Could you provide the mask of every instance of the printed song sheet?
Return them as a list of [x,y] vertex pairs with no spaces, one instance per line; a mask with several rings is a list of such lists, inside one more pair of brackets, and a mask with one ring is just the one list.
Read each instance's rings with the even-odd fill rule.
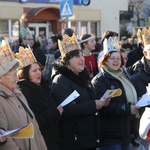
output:
[[61,103],[58,107],[60,106],[63,107],[65,106],[74,100],[81,95],[75,90]]
[[0,136],[0,137],[11,138],[17,138],[21,139],[32,138],[34,137],[34,127],[32,123],[28,124],[20,128],[5,132],[4,134]]
[[105,99],[110,98],[116,97],[121,95],[122,94],[122,90],[118,88],[118,89],[111,90],[107,90],[101,98],[100,100],[104,101]]

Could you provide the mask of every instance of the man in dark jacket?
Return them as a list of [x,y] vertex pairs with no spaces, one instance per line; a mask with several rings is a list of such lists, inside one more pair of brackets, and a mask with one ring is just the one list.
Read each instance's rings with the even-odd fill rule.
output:
[[20,45],[24,47],[28,47],[28,45],[29,45],[34,55],[38,62],[40,62],[43,67],[44,67],[46,61],[46,57],[40,48],[40,46],[34,46],[38,44],[36,43],[33,36],[31,32],[27,27],[27,29],[23,28],[21,31],[22,45]]
[[139,43],[137,49],[135,49],[129,52],[127,56],[128,58],[126,65],[126,67],[130,67],[139,60],[143,57],[143,48],[144,48],[142,44],[143,43]]
[[[142,29],[146,31],[143,31],[148,34],[143,34],[144,40],[143,39],[144,43],[144,47],[143,54],[144,55],[138,62],[133,65],[133,69],[132,69],[133,71],[131,77],[131,81],[133,84],[137,92],[138,99],[140,99],[144,93],[145,94],[147,92],[146,90],[146,86],[148,86],[148,84],[150,81],[150,43],[149,38],[150,36],[147,29],[146,28]],[[143,109],[141,109],[141,114],[143,113]]]

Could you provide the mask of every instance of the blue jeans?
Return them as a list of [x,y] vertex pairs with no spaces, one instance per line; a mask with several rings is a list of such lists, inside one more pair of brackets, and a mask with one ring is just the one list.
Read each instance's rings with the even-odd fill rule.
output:
[[114,144],[116,145],[112,145],[101,148],[100,150],[130,150],[130,144]]

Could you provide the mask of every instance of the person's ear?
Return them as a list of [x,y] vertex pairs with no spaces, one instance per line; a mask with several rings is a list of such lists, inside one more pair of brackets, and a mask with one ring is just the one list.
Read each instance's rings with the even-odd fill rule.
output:
[[85,43],[87,42],[83,43],[84,47],[86,47],[87,43]]

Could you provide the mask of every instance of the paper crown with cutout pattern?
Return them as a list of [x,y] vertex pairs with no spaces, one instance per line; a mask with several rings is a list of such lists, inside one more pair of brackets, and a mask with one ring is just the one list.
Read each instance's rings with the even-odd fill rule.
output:
[[119,51],[119,44],[118,37],[110,37],[107,39],[106,37],[103,43],[104,53],[104,55],[109,52],[114,51]]
[[2,43],[0,45],[0,77],[4,75],[12,69],[14,65],[20,62],[16,59],[15,58],[12,51],[11,50],[9,44],[4,40],[2,40]]
[[25,48],[21,46],[19,48],[19,52],[14,54],[17,59],[19,60],[20,64],[20,65],[19,69],[23,68],[35,62],[37,62],[37,61],[33,53],[32,52],[32,51],[28,45],[28,49],[27,47]]
[[144,43],[144,47],[150,44],[150,27],[147,29],[144,27],[142,30],[138,29],[137,34],[138,41],[139,43],[142,42]]
[[28,27],[26,28],[22,28],[20,33],[21,37],[21,38],[25,38],[27,34],[28,35],[31,35],[32,34],[29,28]]
[[69,52],[73,51],[74,50],[81,50],[81,49],[78,42],[76,37],[74,33],[72,36],[73,37],[71,37],[66,34],[63,36],[63,40],[62,41],[58,40],[58,44],[62,58]]

